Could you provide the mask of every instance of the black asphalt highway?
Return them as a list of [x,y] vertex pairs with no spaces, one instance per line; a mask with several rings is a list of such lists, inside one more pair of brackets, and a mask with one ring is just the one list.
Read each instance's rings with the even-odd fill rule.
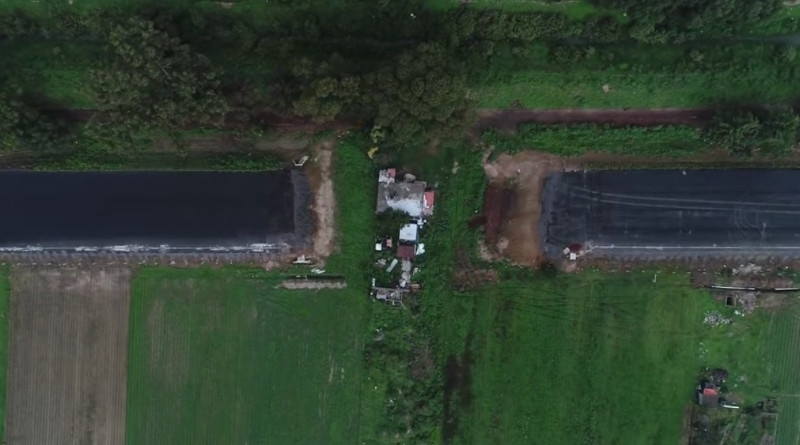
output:
[[131,246],[209,247],[220,248],[266,243],[269,235],[293,232],[293,192],[290,172],[250,173],[203,172],[38,172],[4,171],[0,173],[0,249],[37,247],[56,248]]
[[786,252],[800,253],[800,170],[610,170],[556,173],[546,177],[542,195],[542,213],[539,223],[539,232],[546,255],[557,257],[566,246],[575,243],[584,244],[608,254],[638,251],[715,252],[773,252],[779,255]]

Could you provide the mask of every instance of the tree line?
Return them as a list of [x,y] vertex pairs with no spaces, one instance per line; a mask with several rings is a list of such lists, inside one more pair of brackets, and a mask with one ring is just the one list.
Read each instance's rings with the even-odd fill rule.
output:
[[[10,44],[23,39],[66,39],[106,42],[105,59],[90,70],[89,80],[97,112],[90,124],[78,132],[98,143],[137,148],[153,135],[176,135],[187,128],[220,127],[226,115],[245,122],[264,109],[307,117],[322,123],[337,118],[386,129],[387,143],[398,145],[459,133],[467,122],[474,106],[468,95],[468,75],[481,70],[499,45],[523,45],[540,40],[558,46],[571,39],[600,43],[634,41],[653,43],[676,42],[705,35],[731,35],[778,12],[779,0],[590,0],[603,12],[578,20],[556,12],[512,12],[464,7],[434,12],[418,0],[384,1],[349,0],[338,3],[308,0],[277,3],[274,16],[251,18],[241,13],[150,5],[132,17],[129,11],[109,8],[80,13],[63,7],[44,18],[19,10],[0,13],[0,40]],[[1,79],[0,128],[5,129],[2,146],[56,146],[75,136],[63,123],[40,112],[41,107],[16,86],[13,78]]]

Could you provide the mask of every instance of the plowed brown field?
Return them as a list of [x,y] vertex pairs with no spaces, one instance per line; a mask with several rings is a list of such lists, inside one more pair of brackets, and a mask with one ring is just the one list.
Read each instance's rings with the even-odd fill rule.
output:
[[10,445],[41,445],[45,444],[104,445],[124,444],[125,434],[126,380],[130,271],[126,269],[82,270],[47,268],[19,268],[12,271],[9,371],[6,428],[6,443]]

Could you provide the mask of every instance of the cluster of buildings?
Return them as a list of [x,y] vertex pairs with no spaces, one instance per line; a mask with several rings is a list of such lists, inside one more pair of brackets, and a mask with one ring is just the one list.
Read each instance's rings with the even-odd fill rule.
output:
[[428,218],[433,215],[435,200],[435,192],[423,181],[417,181],[413,175],[407,174],[398,179],[396,169],[392,168],[379,171],[376,215],[393,210],[408,215],[408,221],[400,227],[395,243],[392,237],[376,240],[375,250],[379,252],[392,251],[394,258],[390,261],[383,259],[378,261],[377,266],[386,268],[386,272],[392,273],[399,264],[401,272],[399,281],[392,287],[377,287],[373,278],[372,295],[378,300],[393,304],[401,304],[404,297],[420,287],[411,279],[417,270],[413,264],[414,259],[425,252],[425,246],[420,241],[420,233]]

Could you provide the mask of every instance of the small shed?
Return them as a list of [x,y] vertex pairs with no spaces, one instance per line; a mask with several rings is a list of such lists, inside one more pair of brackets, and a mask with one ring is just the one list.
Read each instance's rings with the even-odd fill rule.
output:
[[708,383],[705,382],[700,384],[697,389],[698,404],[702,406],[711,407],[715,407],[719,406],[721,397],[718,389],[715,388]]

